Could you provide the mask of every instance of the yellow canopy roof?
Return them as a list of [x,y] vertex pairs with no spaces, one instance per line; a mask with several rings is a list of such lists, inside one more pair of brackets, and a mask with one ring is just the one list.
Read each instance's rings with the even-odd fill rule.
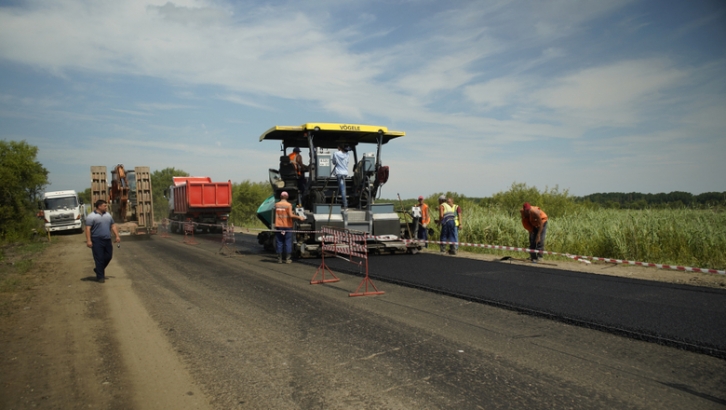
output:
[[392,139],[405,136],[405,132],[399,131],[389,131],[387,127],[371,125],[327,123],[307,123],[300,126],[274,126],[261,135],[259,140],[281,140],[286,147],[293,146],[307,147],[307,141],[306,132],[312,131],[314,136],[314,143],[315,147],[333,148],[340,144],[356,145],[360,143],[369,143],[376,144],[381,130],[384,144]]

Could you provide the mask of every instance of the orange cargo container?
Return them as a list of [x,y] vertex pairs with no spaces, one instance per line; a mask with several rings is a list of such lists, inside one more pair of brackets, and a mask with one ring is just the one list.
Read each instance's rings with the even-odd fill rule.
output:
[[170,187],[172,203],[170,203],[170,219],[180,221],[191,220],[200,224],[215,225],[220,225],[227,221],[232,204],[232,181],[222,182],[214,182],[208,177],[173,177],[174,186]]

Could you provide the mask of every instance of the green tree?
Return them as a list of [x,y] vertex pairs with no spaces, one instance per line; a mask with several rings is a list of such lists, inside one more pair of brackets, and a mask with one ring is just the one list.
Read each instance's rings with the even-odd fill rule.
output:
[[91,199],[91,187],[87,188],[82,192],[78,193],[80,199],[82,200],[84,204],[87,204],[87,209],[92,208]]
[[246,180],[242,182],[233,184],[233,193],[232,210],[230,214],[230,221],[237,226],[253,225],[257,219],[256,213],[258,208],[262,202],[268,198],[273,192],[269,182],[253,182]]
[[0,241],[11,241],[30,237],[33,227],[39,223],[34,217],[40,193],[48,183],[48,171],[36,159],[38,148],[25,142],[7,141],[0,141],[0,189]]
[[[520,183],[514,182],[508,191],[496,193],[492,197],[492,203],[497,205],[506,212],[515,217],[519,217],[519,211],[522,207],[523,203],[528,202],[533,205],[543,207],[540,193],[536,187],[528,187],[526,183]],[[549,210],[546,211],[549,216]]]
[[523,203],[528,202],[532,205],[542,208],[548,216],[553,217],[561,216],[578,210],[579,206],[575,201],[575,197],[569,195],[569,190],[560,191],[558,186],[551,188],[546,187],[541,193],[535,186],[530,187],[523,183],[518,183],[514,182],[508,191],[496,193],[492,196],[491,203],[498,206],[515,218],[519,218],[519,211],[522,207]]
[[164,195],[165,191],[173,184],[173,177],[189,176],[188,172],[170,167],[164,169],[151,172],[152,194],[153,204],[155,219],[160,220],[168,217],[169,209],[169,204],[167,199]]

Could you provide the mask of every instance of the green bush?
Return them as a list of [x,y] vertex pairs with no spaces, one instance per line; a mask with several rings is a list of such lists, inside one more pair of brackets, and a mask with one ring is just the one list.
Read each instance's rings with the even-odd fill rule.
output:
[[549,217],[557,217],[565,215],[581,208],[586,205],[577,203],[574,196],[569,195],[568,190],[560,191],[558,185],[551,189],[547,187],[541,192],[535,187],[529,187],[524,183],[518,183],[514,182],[508,191],[494,194],[489,201],[490,204],[495,205],[506,212],[515,217],[519,217],[519,211],[525,202],[529,202],[531,205],[541,207]]
[[47,177],[48,172],[36,159],[38,148],[30,145],[25,142],[7,141],[0,141],[0,203],[0,243],[6,243],[21,240],[26,240],[33,236],[33,229],[37,229],[38,221],[34,216],[37,209],[37,202],[40,194],[48,181]]
[[256,213],[258,208],[263,201],[273,194],[272,188],[269,182],[253,182],[246,180],[240,183],[234,183],[232,189],[233,202],[232,205],[232,210],[230,214],[230,222],[237,226],[256,227],[261,227],[265,226],[257,219]]
[[154,219],[158,221],[169,217],[169,203],[167,199],[164,195],[165,191],[173,184],[173,177],[189,176],[189,174],[182,170],[171,167],[166,168],[161,170],[157,170],[151,173],[152,195],[153,199]]

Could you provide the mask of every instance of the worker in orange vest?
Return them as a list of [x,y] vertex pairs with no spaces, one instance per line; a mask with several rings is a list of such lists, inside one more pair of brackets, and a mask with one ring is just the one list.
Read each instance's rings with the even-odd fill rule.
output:
[[[427,230],[431,220],[430,217],[429,207],[424,201],[424,197],[419,195],[418,200],[418,204],[415,206],[420,209],[420,213],[421,217],[418,221],[417,231],[417,239],[427,241],[428,239],[428,235]],[[426,243],[425,247],[428,247],[428,243]]]
[[293,219],[305,220],[305,218],[297,215],[293,212],[292,205],[287,201],[289,194],[284,190],[280,195],[280,200],[275,205],[275,211],[273,215],[273,228],[275,231],[276,243],[276,247],[278,258],[278,263],[283,263],[283,253],[285,256],[285,263],[291,263],[292,249],[292,242],[294,234],[292,231],[293,227]]
[[294,165],[298,178],[298,187],[299,193],[298,198],[301,198],[306,184],[306,179],[304,173],[308,171],[308,167],[304,163],[301,154],[300,155],[301,150],[299,147],[295,147],[292,153],[288,155],[290,162]]
[[530,252],[530,260],[534,263],[536,263],[543,258],[544,245],[546,234],[548,217],[539,207],[533,206],[526,202],[525,202],[522,209],[520,211],[524,228],[529,232],[529,249],[539,251],[539,252]]

